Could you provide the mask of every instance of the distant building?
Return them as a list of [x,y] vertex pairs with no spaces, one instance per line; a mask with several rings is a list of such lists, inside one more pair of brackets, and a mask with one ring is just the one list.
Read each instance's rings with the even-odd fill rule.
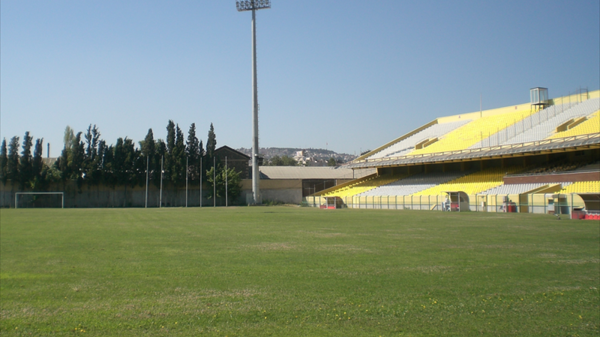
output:
[[227,157],[227,164],[228,168],[235,168],[236,171],[240,173],[240,178],[245,179],[250,178],[250,166],[249,164],[251,157],[243,153],[231,148],[227,146],[223,146],[215,150],[215,156],[217,160],[223,165],[225,165],[225,161]]

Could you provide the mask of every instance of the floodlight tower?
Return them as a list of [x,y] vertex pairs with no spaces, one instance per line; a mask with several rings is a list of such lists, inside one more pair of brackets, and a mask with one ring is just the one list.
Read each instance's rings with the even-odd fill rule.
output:
[[258,130],[258,111],[257,88],[257,76],[256,53],[256,10],[271,8],[271,4],[270,0],[246,0],[244,1],[236,1],[236,6],[238,11],[252,11],[252,23],[251,27],[252,37],[252,99],[253,113],[252,136],[252,180],[253,204],[261,204],[261,200],[259,186],[259,153]]

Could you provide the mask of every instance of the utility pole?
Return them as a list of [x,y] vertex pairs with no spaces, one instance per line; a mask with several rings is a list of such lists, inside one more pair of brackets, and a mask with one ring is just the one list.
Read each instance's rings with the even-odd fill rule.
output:
[[216,207],[216,157],[213,157],[213,207]]
[[188,206],[188,186],[189,168],[189,157],[186,157],[186,200],[185,198],[186,202],[185,201],[186,209]]
[[160,188],[159,206],[159,208],[162,208],[162,195],[163,179],[163,175],[164,171],[163,168],[163,164],[164,156],[161,156],[161,171]]
[[245,1],[236,1],[236,6],[238,11],[252,11],[252,23],[251,27],[252,35],[252,102],[253,112],[252,135],[252,180],[253,204],[262,204],[259,187],[259,166],[258,162],[259,158],[258,123],[257,75],[256,54],[256,10],[271,8],[271,4],[270,0],[247,0]]
[[149,171],[149,158],[147,155],[147,161],[146,178],[146,186],[145,203],[145,208],[147,208],[148,204],[148,189]]

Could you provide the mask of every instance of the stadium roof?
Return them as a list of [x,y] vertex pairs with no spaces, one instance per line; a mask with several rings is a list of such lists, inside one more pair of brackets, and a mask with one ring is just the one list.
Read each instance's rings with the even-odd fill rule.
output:
[[366,172],[361,172],[363,170],[355,171],[346,167],[309,167],[287,166],[261,166],[260,171],[261,179],[355,179],[374,172],[373,170],[364,170]]

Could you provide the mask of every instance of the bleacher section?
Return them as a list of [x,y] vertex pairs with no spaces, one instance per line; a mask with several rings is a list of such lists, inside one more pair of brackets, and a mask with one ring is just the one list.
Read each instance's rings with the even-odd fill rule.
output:
[[566,110],[547,120],[542,122],[523,133],[517,135],[502,143],[502,145],[524,143],[542,140],[552,136],[558,126],[567,121],[574,118],[588,116],[599,110],[600,98],[594,98],[583,102],[571,108]]
[[414,194],[415,196],[422,195],[442,195],[449,191],[459,191],[464,192],[469,195],[473,195],[485,191],[503,184],[503,177],[507,174],[513,174],[523,169],[514,167],[512,168],[494,168],[481,171],[453,180],[449,182],[437,185],[433,187]]
[[466,149],[480,142],[489,135],[516,123],[530,114],[530,111],[521,110],[513,112],[484,117],[471,122],[462,127],[447,134],[445,138],[425,148],[413,151],[409,155],[414,155],[450,151],[461,150]]
[[479,142],[469,147],[470,149],[477,148],[495,146],[501,145],[508,140],[513,138],[525,132],[529,132],[532,127],[557,115],[572,107],[572,106],[568,104],[554,105],[529,115],[517,122],[515,122],[511,125],[507,125],[496,129],[496,131],[488,134],[481,134],[482,140]]
[[583,181],[581,182],[576,182],[564,188],[559,192],[564,194],[573,193],[600,193],[600,181]]
[[[537,112],[535,106],[527,103],[494,109],[438,118],[363,155],[347,165],[351,169],[377,169],[377,174],[316,193],[307,198],[306,204],[316,208],[331,199],[322,197],[340,197],[344,207],[364,209],[388,209],[441,210],[446,198],[450,198],[450,211],[509,212],[568,214],[579,217],[583,213],[600,213],[600,100],[600,91],[579,90],[576,94],[552,99],[549,106]],[[398,175],[385,175],[393,171]]]
[[596,111],[594,114],[590,115],[588,119],[584,122],[580,124],[569,130],[557,133],[550,137],[550,139],[562,138],[595,133],[600,133],[600,112]]
[[458,178],[467,174],[467,172],[453,172],[449,173],[422,173],[382,186],[376,188],[360,194],[358,196],[397,196],[410,195],[435,186]]
[[372,176],[368,178],[354,184],[344,186],[338,189],[334,189],[323,194],[321,196],[327,197],[330,196],[335,196],[343,198],[352,196],[368,191],[377,187],[391,183],[397,181],[406,177],[408,175],[390,175]]
[[368,159],[373,159],[406,155],[414,150],[416,145],[425,140],[432,138],[438,138],[470,122],[472,120],[465,120],[461,121],[439,124],[435,124],[388,147],[368,157]]

